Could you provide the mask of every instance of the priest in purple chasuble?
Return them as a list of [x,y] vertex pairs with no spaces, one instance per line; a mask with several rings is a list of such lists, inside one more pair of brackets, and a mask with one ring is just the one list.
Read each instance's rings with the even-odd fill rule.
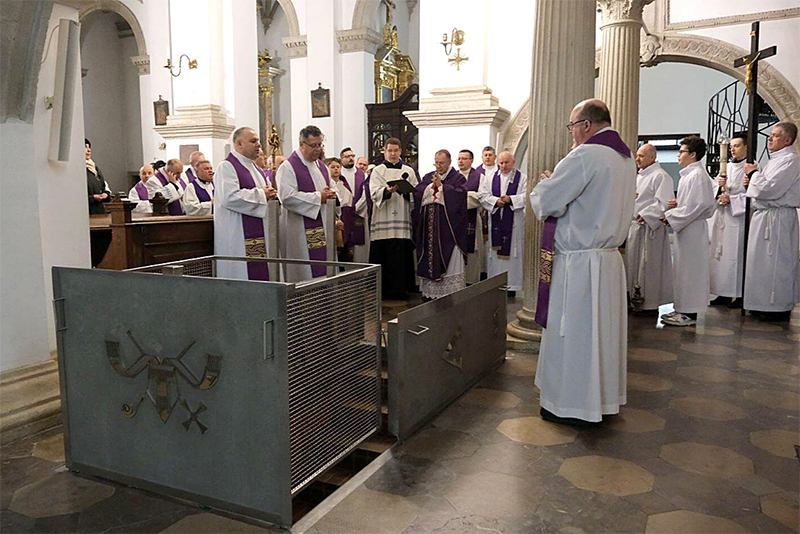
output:
[[498,156],[498,169],[492,177],[486,177],[480,196],[481,204],[489,214],[489,244],[487,271],[489,278],[506,271],[508,278],[508,290],[512,292],[521,291],[523,287],[524,231],[525,227],[524,213],[527,176],[515,167],[515,160],[511,152],[505,151]]
[[155,172],[153,179],[148,180],[146,184],[150,198],[152,199],[156,193],[161,193],[168,201],[168,213],[171,215],[185,215],[182,199],[189,182],[181,175],[183,172],[183,165],[181,161],[173,158],[167,161],[166,165]]
[[133,211],[139,213],[152,213],[152,205],[149,201],[149,193],[146,184],[154,175],[154,171],[152,166],[148,164],[140,168],[139,173],[140,181],[129,191],[128,196],[129,200],[137,203]]
[[414,227],[414,239],[416,247],[417,274],[420,278],[420,287],[423,297],[434,299],[446,296],[466,287],[465,280],[465,266],[467,242],[467,181],[462,174],[451,166],[451,154],[446,150],[438,150],[434,160],[435,170],[425,175],[415,189],[415,203],[418,207],[415,214]]
[[212,215],[214,210],[214,171],[212,163],[205,160],[201,160],[196,163],[196,177],[194,181],[189,184],[184,195],[184,205],[187,215]]
[[465,149],[458,153],[458,166],[459,170],[466,180],[467,198],[467,243],[465,251],[467,253],[466,280],[467,284],[473,284],[478,282],[485,266],[484,256],[485,258],[482,222],[486,211],[481,204],[481,196],[486,187],[482,185],[485,180],[484,176],[479,170],[472,167],[474,156],[471,150]]
[[[529,198],[536,217],[545,222],[542,243],[542,272],[547,276],[540,276],[536,315],[543,332],[535,383],[541,390],[540,400],[542,418],[557,423],[583,425],[601,421],[604,415],[616,414],[626,402],[627,344],[626,282],[624,263],[618,249],[625,240],[633,213],[636,183],[636,167],[631,152],[611,125],[608,107],[602,102],[594,99],[579,103],[572,111],[567,126],[574,140],[573,148],[556,166],[552,173],[545,171]],[[559,130],[552,135],[564,135]]]
[[[256,131],[246,126],[235,130],[233,137],[233,150],[218,166],[215,174],[214,207],[214,233],[215,255],[245,257],[265,257],[267,252],[267,241],[269,234],[267,216],[267,201],[277,199],[277,192],[265,179],[254,163],[260,144],[259,137]],[[251,280],[270,280],[270,274],[266,262],[219,261],[217,277]],[[278,273],[272,273],[272,280],[278,280]]]
[[[292,259],[325,261],[327,257],[327,236],[335,229],[327,227],[326,209],[335,209],[336,191],[331,188],[327,166],[319,159],[322,153],[324,136],[318,127],[311,125],[300,130],[298,147],[277,170],[278,194],[282,204],[281,239],[282,257]],[[297,282],[325,276],[327,270],[324,265],[286,265],[286,282]]]
[[353,249],[352,261],[359,263],[369,263],[369,250],[370,240],[368,218],[369,204],[368,206],[369,194],[365,194],[365,184],[367,177],[363,170],[355,165],[356,155],[350,147],[340,150],[341,174],[353,196],[353,207],[354,211],[353,230],[350,235],[350,244]]

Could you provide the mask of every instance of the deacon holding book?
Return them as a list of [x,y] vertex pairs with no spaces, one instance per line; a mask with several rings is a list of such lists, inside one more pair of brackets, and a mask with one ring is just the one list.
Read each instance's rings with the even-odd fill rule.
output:
[[[214,234],[215,254],[221,256],[257,257],[266,258],[268,229],[267,220],[267,201],[277,198],[277,193],[255,165],[260,143],[258,134],[251,128],[243,127],[236,130],[233,135],[234,150],[219,165],[216,172],[216,187],[214,191]],[[219,261],[217,267],[218,277],[255,280],[270,280],[270,275],[266,262],[245,262]],[[273,281],[278,279],[277,273],[273,273]]]
[[626,402],[626,380],[627,332],[625,268],[618,248],[625,241],[633,213],[636,182],[636,169],[631,152],[611,125],[608,107],[601,101],[592,99],[579,103],[572,111],[567,128],[572,135],[575,148],[557,164],[552,174],[546,170],[529,198],[536,217],[543,221],[542,260],[536,319],[544,328],[535,382],[540,389],[541,417],[547,421],[584,426],[601,421],[604,415],[616,414]]

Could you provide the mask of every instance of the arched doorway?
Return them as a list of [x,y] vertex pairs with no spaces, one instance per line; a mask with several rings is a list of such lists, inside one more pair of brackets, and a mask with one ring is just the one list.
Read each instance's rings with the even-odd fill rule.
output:
[[142,65],[134,64],[132,58],[146,57],[140,28],[115,11],[99,9],[82,14],[81,43],[82,84],[84,108],[84,124],[86,136],[92,142],[93,158],[103,172],[109,187],[113,191],[128,191],[135,181],[135,176],[143,162],[140,92],[139,76]]

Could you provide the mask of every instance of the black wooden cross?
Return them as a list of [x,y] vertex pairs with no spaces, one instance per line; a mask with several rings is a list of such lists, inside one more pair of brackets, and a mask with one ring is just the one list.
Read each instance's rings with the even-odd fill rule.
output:
[[[750,54],[735,60],[733,65],[735,69],[746,65],[745,85],[749,95],[747,141],[747,147],[748,151],[747,158],[748,163],[755,163],[757,158],[757,140],[760,108],[757,98],[758,61],[777,55],[777,47],[773,46],[759,51],[759,32],[760,22],[756,21],[752,23],[750,35],[751,39]],[[744,296],[744,281],[745,277],[750,217],[750,198],[747,198],[745,215],[743,269],[742,291]],[[742,307],[742,316],[747,311]]]

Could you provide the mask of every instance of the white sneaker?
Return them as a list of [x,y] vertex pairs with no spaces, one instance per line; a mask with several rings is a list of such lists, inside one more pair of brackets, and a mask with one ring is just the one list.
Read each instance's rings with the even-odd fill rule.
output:
[[662,320],[665,324],[673,326],[688,326],[696,324],[696,321],[685,315],[680,313],[676,313],[675,315],[664,317],[662,317]]
[[660,317],[662,320],[668,317],[673,317],[680,314],[677,313],[679,312],[673,311],[672,312],[665,314],[661,315]]

